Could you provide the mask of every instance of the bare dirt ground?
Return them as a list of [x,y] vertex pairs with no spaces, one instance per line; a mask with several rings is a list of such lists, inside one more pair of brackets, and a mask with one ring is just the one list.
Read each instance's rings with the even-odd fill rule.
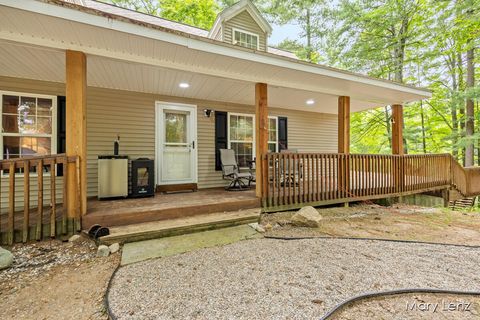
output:
[[96,246],[89,240],[83,239],[74,243],[70,243],[54,240],[39,242],[34,242],[24,245],[20,244],[7,249],[11,250],[15,257],[14,264],[10,269],[0,271],[0,308],[3,319],[108,319],[103,301],[108,282],[119,261],[120,257],[118,253],[105,258],[96,258]]
[[294,227],[289,224],[289,219],[295,212],[286,212],[264,215],[262,219],[262,224],[267,230],[267,235],[292,237],[307,236],[348,237],[418,241],[466,245],[480,245],[480,212],[460,212],[437,208],[427,208],[405,205],[397,205],[390,207],[385,207],[377,205],[357,205],[350,207],[339,207],[318,209],[323,218],[320,228],[304,228]]

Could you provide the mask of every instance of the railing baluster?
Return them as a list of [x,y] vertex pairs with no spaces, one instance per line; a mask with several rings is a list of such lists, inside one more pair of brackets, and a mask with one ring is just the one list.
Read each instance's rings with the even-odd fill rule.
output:
[[292,154],[293,173],[294,180],[293,183],[293,202],[294,204],[298,203],[297,192],[297,187],[298,181],[297,176],[300,176],[300,172],[298,172],[298,165],[297,156],[296,154]]
[[37,164],[37,187],[38,191],[37,202],[37,219],[35,236],[36,240],[41,240],[42,236],[43,211],[43,161],[44,160],[40,159]]
[[291,153],[289,153],[286,155],[287,159],[287,169],[289,174],[288,181],[288,189],[287,196],[288,194],[287,203],[290,204],[291,204],[291,188],[292,180],[295,179],[293,175],[292,177],[292,169],[291,164],[292,166],[291,159]]
[[22,239],[23,243],[26,243],[29,239],[29,220],[30,210],[29,212],[30,206],[30,164],[29,160],[24,160],[23,172],[24,180],[24,213],[23,222]]
[[307,202],[309,202],[311,201],[310,194],[310,179],[311,181],[310,172],[311,174],[310,165],[310,155],[308,154],[307,153],[305,161],[307,162]]
[[66,156],[63,160],[63,191],[62,212],[62,232],[63,234],[67,234],[68,208],[68,186],[67,184],[69,172],[69,168],[67,159]]
[[14,226],[15,204],[15,163],[16,162],[12,161],[9,166],[9,207],[8,216],[7,239],[7,244],[12,245],[14,241]]
[[56,174],[55,164],[55,160],[56,159],[52,158],[50,164],[50,186],[51,184],[50,191],[51,206],[50,217],[50,237],[55,237],[56,233],[56,182],[55,178]]

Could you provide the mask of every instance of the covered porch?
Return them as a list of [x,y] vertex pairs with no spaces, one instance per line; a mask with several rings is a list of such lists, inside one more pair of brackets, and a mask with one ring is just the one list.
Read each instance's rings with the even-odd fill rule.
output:
[[[262,204],[266,210],[281,209],[284,203],[269,202],[280,192],[313,196],[306,186],[322,186],[328,177],[332,182],[326,190],[317,189],[318,201],[309,201],[296,196],[297,202],[287,200],[285,204],[319,203],[328,192],[364,188],[349,182],[359,170],[349,159],[350,113],[386,105],[392,108],[393,153],[400,157],[403,151],[402,140],[403,104],[429,97],[430,93],[425,90],[239,47],[143,23],[139,23],[68,5],[59,6],[53,2],[21,2],[1,0],[0,45],[0,90],[20,94],[29,93],[50,95],[52,100],[65,95],[65,157],[73,159],[58,184],[64,196],[55,198],[55,193],[43,188],[30,192],[29,185],[39,185],[36,175],[21,175],[3,172],[2,206],[9,232],[18,226],[14,214],[22,209],[24,218],[40,203],[53,205],[63,202],[62,221],[77,226],[79,220],[84,228],[99,222],[112,225],[167,218],[183,214],[187,215],[204,210],[228,210]],[[242,142],[248,151],[247,158],[256,159],[256,192],[232,193],[213,191],[159,195],[149,199],[106,201],[88,200],[98,195],[98,174],[97,159],[99,155],[112,153],[114,138],[121,135],[121,151],[132,158],[147,157],[155,160],[156,185],[171,185],[162,173],[171,171],[162,149],[163,133],[157,106],[173,106],[193,119],[189,139],[183,142],[188,153],[188,166],[178,172],[188,172],[188,176],[177,179],[173,183],[197,184],[200,190],[226,185],[216,165],[217,148],[232,148],[232,138],[227,136],[231,126],[225,126],[224,139],[218,139],[215,116],[222,113],[252,118],[252,132]],[[288,183],[281,183],[277,163],[290,157],[305,163],[303,169],[301,189],[285,189]],[[285,132],[286,145],[279,147],[278,130],[273,141],[268,119],[288,118],[288,128]],[[3,154],[2,167],[8,168],[36,168],[24,159],[14,160]],[[328,173],[306,163],[313,159],[320,159],[334,153]],[[344,202],[359,200],[350,193],[341,193],[345,196],[325,200]],[[380,176],[400,175],[401,171],[389,172],[368,170]],[[297,155],[283,155],[282,150],[299,150]],[[58,151],[52,141],[51,154]],[[50,139],[57,138],[52,130]],[[369,181],[373,176],[363,175]],[[364,196],[372,196],[368,191]]]

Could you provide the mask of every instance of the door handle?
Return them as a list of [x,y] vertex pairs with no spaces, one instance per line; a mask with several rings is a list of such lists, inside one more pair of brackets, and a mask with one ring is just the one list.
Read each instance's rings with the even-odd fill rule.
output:
[[195,149],[195,141],[192,141],[192,149]]

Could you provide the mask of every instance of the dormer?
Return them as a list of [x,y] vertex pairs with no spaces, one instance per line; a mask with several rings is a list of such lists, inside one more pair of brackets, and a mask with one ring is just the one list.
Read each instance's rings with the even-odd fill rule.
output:
[[261,14],[254,4],[249,0],[241,0],[219,13],[212,28],[209,33],[209,37],[218,40],[228,43],[256,50],[261,51],[267,51],[267,40],[272,31],[270,24]]

